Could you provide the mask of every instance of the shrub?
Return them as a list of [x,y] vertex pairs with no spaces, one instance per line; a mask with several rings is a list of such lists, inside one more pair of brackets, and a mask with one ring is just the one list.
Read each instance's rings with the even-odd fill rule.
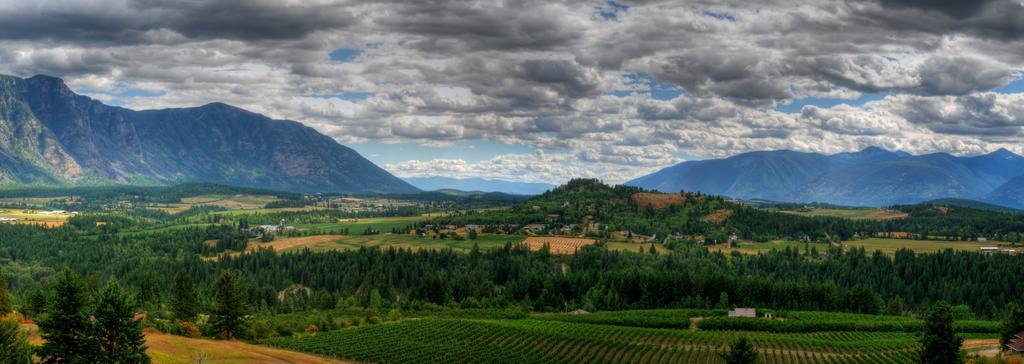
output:
[[186,321],[178,323],[176,330],[177,334],[183,336],[193,338],[197,338],[201,336],[201,331],[194,323]]
[[401,320],[402,316],[401,312],[397,309],[391,309],[388,313],[388,320],[391,321],[395,322]]

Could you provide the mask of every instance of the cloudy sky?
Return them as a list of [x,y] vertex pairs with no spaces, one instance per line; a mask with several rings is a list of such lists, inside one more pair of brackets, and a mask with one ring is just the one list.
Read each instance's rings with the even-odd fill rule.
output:
[[621,182],[685,160],[727,156],[748,151],[783,149],[833,153],[875,146],[914,153],[947,152],[960,155],[982,154],[1002,147],[1024,154],[1024,4],[1021,0],[731,1],[471,1],[465,0],[331,1],[248,0],[202,1],[119,0],[35,1],[0,0],[0,73],[27,76],[45,74],[64,78],[74,90],[111,104],[137,109],[196,106],[219,100],[277,118],[301,121],[353,148],[397,175],[477,176],[558,183],[579,175]]

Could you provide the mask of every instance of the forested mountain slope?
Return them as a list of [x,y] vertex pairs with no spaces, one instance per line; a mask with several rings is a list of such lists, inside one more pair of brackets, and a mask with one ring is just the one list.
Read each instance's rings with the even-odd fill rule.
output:
[[136,111],[107,105],[73,92],[59,79],[45,76],[24,79],[0,75],[0,182],[6,185],[160,184],[186,182],[209,182],[241,186],[321,192],[415,192],[416,188],[397,178],[331,138],[297,122],[276,120],[221,103],[213,103],[193,108]]

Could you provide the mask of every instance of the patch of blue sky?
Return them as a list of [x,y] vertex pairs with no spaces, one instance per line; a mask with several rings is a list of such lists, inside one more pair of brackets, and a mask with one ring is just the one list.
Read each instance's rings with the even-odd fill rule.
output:
[[332,50],[329,54],[330,59],[337,62],[346,63],[351,62],[358,58],[364,51],[358,49],[352,48],[340,48],[333,51]]
[[1024,93],[1024,73],[1017,73],[1015,80],[1004,86],[995,89],[992,91],[999,93]]
[[391,164],[412,160],[449,159],[460,159],[470,163],[477,163],[501,154],[513,154],[534,153],[535,149],[527,146],[510,144],[487,140],[453,140],[451,146],[441,147],[426,146],[416,142],[407,142],[391,144],[374,141],[363,143],[351,143],[346,145],[354,149],[368,159],[377,164]]
[[778,103],[775,110],[785,113],[799,113],[804,106],[811,105],[821,108],[827,108],[843,104],[854,106],[859,106],[871,101],[882,100],[890,94],[884,91],[879,93],[861,93],[860,97],[853,99],[827,98],[811,97],[807,97],[793,100],[787,104]]
[[343,93],[332,93],[316,94],[310,95],[313,97],[327,99],[332,98],[336,98],[345,100],[353,102],[359,102],[367,99],[375,95],[375,93],[369,92],[345,92]]
[[76,92],[87,94],[100,95],[105,95],[110,97],[103,102],[108,105],[119,106],[124,106],[129,98],[150,97],[158,97],[166,95],[166,91],[154,91],[135,88],[130,84],[126,83],[116,83],[112,89],[103,89],[85,88],[77,89]]
[[624,83],[628,86],[646,86],[638,90],[616,90],[611,93],[613,96],[622,97],[630,95],[635,93],[640,94],[649,94],[653,99],[662,100],[671,100],[683,94],[683,89],[676,85],[670,83],[658,82],[648,75],[643,73],[631,73],[624,75],[628,80]]
[[606,2],[607,6],[599,8],[598,13],[604,20],[608,21],[617,20],[620,13],[625,12],[629,9],[629,6],[620,2],[614,0],[610,0]]
[[706,10],[702,13],[705,15],[719,20],[735,22],[736,21],[736,17],[726,12],[721,12],[709,10]]

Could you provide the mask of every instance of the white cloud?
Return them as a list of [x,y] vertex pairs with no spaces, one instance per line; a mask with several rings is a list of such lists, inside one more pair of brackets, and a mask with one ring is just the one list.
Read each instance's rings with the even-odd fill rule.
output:
[[[25,76],[44,73],[65,78],[72,87],[108,102],[121,102],[132,108],[186,107],[221,101],[278,118],[299,120],[343,142],[413,143],[434,148],[449,148],[461,140],[488,140],[548,151],[543,154],[503,154],[475,164],[457,160],[422,162],[431,156],[407,156],[412,160],[387,167],[399,173],[455,172],[558,183],[572,176],[599,176],[616,183],[679,161],[679,155],[718,157],[754,150],[787,149],[833,153],[874,145],[913,152],[977,153],[1005,146],[1018,152],[1023,117],[1021,95],[991,93],[1024,70],[1024,6],[1008,7],[1005,1],[981,2],[963,9],[921,2],[737,1],[718,2],[711,9],[703,2],[629,2],[629,8],[606,20],[596,12],[612,10],[605,1],[355,2],[320,0],[311,3],[225,0],[175,6],[143,0],[106,0],[65,5],[54,1],[0,4],[0,71]],[[807,97],[856,99],[870,92],[889,96],[858,106],[806,107],[798,114],[784,114],[772,108]],[[651,83],[637,81],[639,73],[653,82],[678,86],[684,93],[670,101],[650,97]],[[357,48],[363,53],[351,62],[334,62],[327,55],[337,48]],[[610,96],[611,91],[638,91],[626,97]]]

